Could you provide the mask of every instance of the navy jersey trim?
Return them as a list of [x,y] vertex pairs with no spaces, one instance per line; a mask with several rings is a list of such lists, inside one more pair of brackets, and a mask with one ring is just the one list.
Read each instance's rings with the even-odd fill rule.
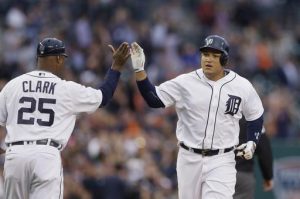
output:
[[217,109],[215,115],[214,127],[212,139],[211,146],[211,150],[212,148],[214,139],[215,131],[216,124],[218,112],[218,110],[220,102],[221,93],[223,86],[229,83],[235,79],[236,77],[236,73],[235,75],[232,79],[227,82],[224,83],[221,87],[219,91],[219,96]]
[[[209,108],[208,112],[206,125],[205,129],[205,133],[204,137],[202,141],[202,149],[204,149],[204,142],[207,134],[208,120],[209,122],[210,112],[211,104],[213,92],[213,87],[209,84],[207,82],[207,85],[209,85],[212,91],[210,100],[209,104]],[[199,74],[197,70],[195,72],[196,74],[199,78],[201,81],[201,76]]]
[[195,72],[196,74],[199,78],[200,80],[201,78],[199,74],[198,75],[197,69]]
[[57,78],[55,77],[47,77],[37,76],[29,74],[25,74],[33,77],[42,78]]
[[211,105],[213,93],[213,87],[209,84],[207,82],[207,85],[209,85],[211,89],[212,93],[211,91],[211,96],[209,104],[209,108],[208,112],[206,125],[205,129],[205,133],[204,137],[202,141],[202,149],[204,149],[204,142],[207,134],[208,120],[209,122],[210,112]]

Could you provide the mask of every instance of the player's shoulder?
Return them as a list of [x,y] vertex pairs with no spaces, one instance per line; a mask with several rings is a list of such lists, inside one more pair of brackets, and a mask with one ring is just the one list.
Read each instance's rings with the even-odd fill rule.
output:
[[62,79],[50,72],[37,70],[35,70],[19,75],[8,81],[4,87],[5,88],[13,88],[18,85],[25,81],[45,81],[58,82],[62,80]]
[[174,77],[174,80],[181,81],[183,80],[196,78],[198,77],[197,70],[193,70],[195,71],[192,71],[178,75],[175,79]]
[[27,81],[32,80],[44,80],[55,81],[59,81],[62,79],[50,72],[44,71],[34,70],[20,75],[16,77],[9,81],[12,83],[19,82],[21,82],[27,80]]
[[179,75],[164,82],[159,85],[160,86],[171,85],[175,86],[176,84],[176,87],[181,87],[181,88],[185,87],[187,83],[191,83],[194,75],[193,76],[194,71],[186,73],[179,74]]
[[238,74],[233,71],[230,72],[235,74],[235,78],[231,85],[238,91],[245,96],[247,96],[251,95],[251,93],[255,92],[255,89],[252,83],[246,78]]
[[61,80],[61,78],[60,78],[54,74],[50,72],[41,70],[35,70],[30,72],[29,72],[23,75],[23,77],[31,78],[44,79],[51,80],[49,79],[57,80]]
[[98,90],[91,87],[85,85],[72,81],[63,80],[63,83],[66,89],[71,92],[84,92],[86,90]]
[[20,81],[24,78],[25,74],[21,74],[21,75],[15,77],[8,81],[5,85],[2,90],[11,90],[11,88],[12,88]]
[[238,85],[246,87],[245,86],[249,87],[247,86],[252,86],[252,84],[249,80],[237,73],[231,70],[228,70],[231,75],[234,76],[234,83],[238,84]]
[[85,87],[85,86],[79,83],[73,81],[67,80],[62,80],[64,84],[68,87],[72,88],[81,87]]
[[193,81],[193,75],[192,73],[194,72],[190,72],[186,73],[183,73],[161,84],[162,85],[174,85],[172,86],[176,85],[176,87],[184,88],[187,84],[188,83],[194,82]]

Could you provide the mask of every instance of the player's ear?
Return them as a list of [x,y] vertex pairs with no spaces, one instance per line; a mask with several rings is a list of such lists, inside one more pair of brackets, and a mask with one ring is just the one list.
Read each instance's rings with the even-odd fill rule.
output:
[[57,57],[56,55],[56,60],[58,64],[61,64],[63,62],[63,58],[62,57],[58,55]]

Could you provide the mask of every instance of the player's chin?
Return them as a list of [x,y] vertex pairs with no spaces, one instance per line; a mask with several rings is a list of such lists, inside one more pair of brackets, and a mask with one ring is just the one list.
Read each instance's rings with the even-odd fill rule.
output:
[[214,71],[212,67],[203,67],[203,72],[206,76],[207,75],[214,73]]

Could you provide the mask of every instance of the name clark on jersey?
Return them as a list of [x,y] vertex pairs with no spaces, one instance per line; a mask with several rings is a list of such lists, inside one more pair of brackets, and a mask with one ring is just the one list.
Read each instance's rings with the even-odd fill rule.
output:
[[22,86],[23,84],[23,92],[39,92],[43,93],[52,94],[53,96],[56,84],[56,83],[45,81],[37,81],[36,85],[31,81],[23,81]]

